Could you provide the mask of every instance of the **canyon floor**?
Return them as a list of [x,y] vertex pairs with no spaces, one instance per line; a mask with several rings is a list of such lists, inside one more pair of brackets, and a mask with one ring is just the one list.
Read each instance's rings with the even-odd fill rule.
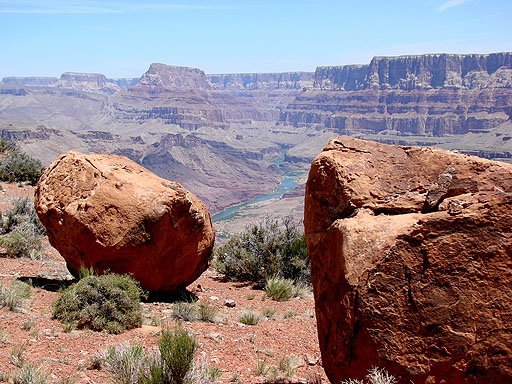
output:
[[[187,288],[198,297],[199,302],[210,302],[218,309],[218,322],[212,323],[194,321],[181,324],[192,333],[200,344],[197,356],[208,360],[209,364],[218,368],[222,373],[218,381],[222,383],[232,382],[251,383],[280,382],[287,383],[328,382],[321,366],[314,310],[314,301],[312,297],[298,298],[283,302],[277,302],[265,297],[265,291],[253,289],[250,285],[224,281],[214,268],[210,267],[198,280]],[[92,361],[110,347],[127,342],[138,342],[149,348],[156,345],[161,325],[172,327],[176,322],[172,317],[174,303],[170,301],[143,303],[144,323],[142,327],[116,335],[86,330],[67,330],[59,321],[52,319],[52,305],[58,295],[56,291],[62,281],[72,279],[66,268],[64,259],[45,240],[42,254],[39,260],[6,258],[0,255],[0,275],[2,286],[7,287],[16,279],[31,282],[31,294],[21,311],[14,312],[4,308],[0,309],[0,383],[3,376],[14,373],[17,369],[12,357],[19,353],[23,361],[44,369],[50,377],[49,382],[102,383],[112,383],[112,374],[104,369],[92,369]],[[0,207],[3,213],[17,197],[33,196],[33,188],[3,183],[0,195]],[[280,371],[281,381],[257,374],[257,362],[264,362],[269,368],[278,366],[281,359],[290,359],[296,367],[295,372],[287,377]],[[257,325],[242,325],[238,320],[240,313],[243,309],[252,309],[262,317]],[[223,304],[226,299],[233,299],[237,305],[230,309]],[[275,310],[274,318],[265,318],[262,313],[271,309]]]

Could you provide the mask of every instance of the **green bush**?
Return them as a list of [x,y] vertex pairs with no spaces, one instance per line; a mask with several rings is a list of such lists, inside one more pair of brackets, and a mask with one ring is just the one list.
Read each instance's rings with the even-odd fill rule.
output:
[[260,316],[255,312],[251,310],[248,309],[244,309],[240,314],[239,318],[239,322],[246,325],[257,325],[260,320]]
[[267,279],[265,283],[265,287],[266,295],[270,297],[274,300],[279,302],[288,300],[294,297],[303,297],[308,293],[308,288],[301,282],[295,282],[292,280],[283,278],[279,276],[274,276]]
[[114,383],[123,384],[138,384],[142,381],[148,365],[148,359],[145,354],[143,347],[139,344],[132,344],[126,343],[119,346],[109,348],[104,359],[104,363],[107,370],[113,373],[115,378]]
[[35,368],[31,363],[27,363],[22,366],[18,371],[14,373],[13,378],[13,384],[45,384],[49,382],[49,379],[46,373],[40,368]]
[[16,311],[21,309],[25,300],[29,298],[31,293],[29,284],[16,280],[11,283],[10,288],[6,288],[0,283],[0,307],[6,307],[12,311]]
[[1,217],[0,224],[1,231],[4,235],[0,239],[0,245],[6,248],[7,254],[11,257],[26,257],[34,259],[40,253],[42,246],[42,241],[41,236],[46,232],[35,211],[33,202],[26,197],[15,200],[13,206]]
[[112,372],[114,376],[113,382],[119,384],[207,384],[215,381],[220,377],[220,372],[217,368],[207,365],[207,359],[195,359],[198,344],[194,338],[187,333],[179,324],[172,330],[162,330],[157,349],[151,349],[146,352],[140,344],[134,344],[126,343],[117,347],[111,347],[105,355],[105,359],[101,359],[106,370]]
[[266,295],[271,297],[274,300],[279,302],[288,300],[294,297],[295,289],[293,280],[282,278],[278,276],[274,276],[266,280],[265,287]]
[[198,317],[198,312],[197,307],[194,303],[182,302],[178,302],[173,305],[173,318],[178,320],[189,321],[195,321]]
[[[193,367],[194,359],[198,344],[194,338],[188,334],[186,330],[178,326],[172,330],[164,330],[158,344],[160,355],[160,360],[159,364],[153,364],[151,373],[156,372],[156,376],[152,374],[149,383],[153,384],[160,383],[170,383],[181,384],[185,382],[185,378],[187,374]],[[154,376],[158,381],[152,380]]]
[[291,216],[286,216],[280,226],[278,221],[268,217],[258,224],[246,228],[245,232],[228,240],[226,244],[216,249],[214,256],[214,264],[218,271],[228,278],[233,280],[253,282],[262,286],[267,278],[275,275],[279,275],[285,278],[310,284],[310,263],[304,234],[300,231],[297,223],[293,222]]
[[40,160],[32,158],[30,155],[20,152],[9,152],[4,158],[0,160],[0,180],[11,182],[27,182],[31,185],[35,185],[39,179],[44,169],[44,168]]
[[136,281],[128,275],[107,274],[101,276],[89,275],[62,291],[53,306],[53,317],[60,320],[64,323],[76,323],[78,328],[88,328],[98,331],[105,330],[111,333],[120,333],[126,329],[138,327],[142,324],[142,308],[139,300],[146,295]]
[[39,235],[43,235],[47,232],[39,219],[35,210],[33,201],[27,197],[23,197],[15,200],[12,207],[6,211],[2,218],[1,227],[2,233],[7,233],[11,231],[20,224],[29,223],[33,225],[35,233]]
[[11,141],[4,138],[0,139],[0,153],[4,154],[7,153],[14,152],[18,151],[18,146],[16,142],[15,141]]
[[205,303],[200,303],[197,310],[199,318],[201,321],[214,323],[217,321],[217,308],[212,304],[208,302],[203,302]]
[[23,223],[25,224],[16,226],[14,230],[0,238],[0,245],[6,248],[7,254],[11,257],[19,258],[21,257],[35,259],[37,258],[42,248],[42,241],[41,236],[36,233],[36,229],[31,223]]

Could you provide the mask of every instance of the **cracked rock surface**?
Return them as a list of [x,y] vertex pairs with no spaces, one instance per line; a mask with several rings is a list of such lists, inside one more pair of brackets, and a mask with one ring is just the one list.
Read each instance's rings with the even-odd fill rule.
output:
[[47,230],[50,242],[63,256],[71,273],[77,275],[82,265],[93,268],[100,272],[131,273],[141,284],[142,288],[151,291],[172,291],[190,284],[206,270],[215,235],[208,212],[203,203],[179,184],[160,178],[124,156],[97,154],[86,155],[73,151],[62,155],[49,166],[42,176],[35,190],[35,205],[37,213]]
[[306,188],[304,223],[311,262],[319,338],[323,364],[330,381],[334,383],[349,378],[363,378],[368,368],[375,366],[385,367],[403,383],[512,383],[512,165],[487,160],[434,148],[393,146],[339,136],[330,142],[312,164]]

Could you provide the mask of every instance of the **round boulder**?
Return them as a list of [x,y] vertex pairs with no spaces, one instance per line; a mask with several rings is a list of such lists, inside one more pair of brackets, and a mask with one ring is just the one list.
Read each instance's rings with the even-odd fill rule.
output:
[[136,163],[122,156],[101,154],[87,155],[72,151],[58,157],[44,172],[35,190],[35,205],[37,213],[47,231],[50,242],[63,256],[71,273],[76,276],[82,266],[92,267],[99,272],[129,273],[141,283],[142,288],[151,291],[172,291],[190,284],[206,270],[214,242],[215,234],[208,211],[202,202],[178,183],[160,178]]

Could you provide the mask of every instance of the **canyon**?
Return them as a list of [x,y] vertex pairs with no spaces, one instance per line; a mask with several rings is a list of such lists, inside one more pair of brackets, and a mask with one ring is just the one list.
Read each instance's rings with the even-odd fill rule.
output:
[[23,150],[49,164],[62,153],[72,150],[88,153],[101,152],[124,155],[164,178],[177,181],[203,200],[212,214],[276,190],[285,174],[292,172],[297,181],[296,190],[259,207],[257,216],[267,211],[281,211],[277,207],[295,208],[297,218],[301,219],[305,176],[311,162],[331,138],[341,134],[390,144],[411,145],[431,145],[509,162],[512,157],[512,53],[494,53],[485,55],[428,54],[415,56],[374,57],[368,65],[320,66],[313,72],[226,74],[206,74],[200,69],[154,63],[140,78],[110,79],[100,74],[65,73],[59,78],[29,77],[4,77],[0,85],[0,137],[18,141]]

